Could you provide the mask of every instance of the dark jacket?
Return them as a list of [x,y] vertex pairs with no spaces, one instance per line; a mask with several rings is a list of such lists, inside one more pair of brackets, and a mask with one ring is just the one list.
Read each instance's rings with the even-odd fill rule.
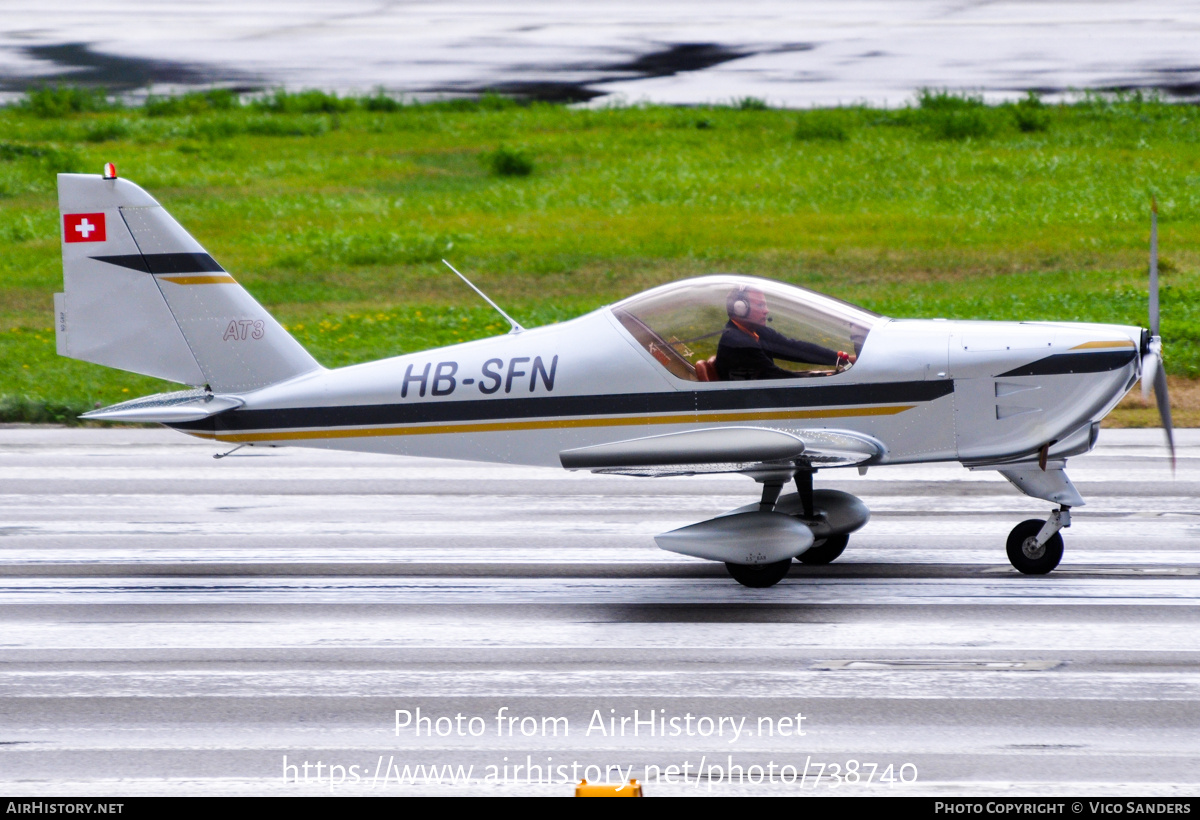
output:
[[768,327],[746,325],[742,327],[730,320],[725,327],[718,345],[715,364],[720,380],[752,380],[796,377],[801,374],[778,367],[774,361],[775,357],[793,362],[836,366],[838,359],[837,352],[812,343],[790,338]]

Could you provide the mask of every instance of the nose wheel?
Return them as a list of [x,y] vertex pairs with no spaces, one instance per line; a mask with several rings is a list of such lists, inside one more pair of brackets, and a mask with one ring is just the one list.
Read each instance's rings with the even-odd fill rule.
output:
[[[1012,529],[1007,541],[1007,555],[1013,566],[1023,574],[1036,575],[1047,574],[1057,567],[1062,558],[1064,549],[1062,536],[1057,530],[1069,524],[1069,514],[1064,511],[1054,512],[1046,522],[1036,519],[1025,520]],[[1061,521],[1065,516],[1067,523]]]

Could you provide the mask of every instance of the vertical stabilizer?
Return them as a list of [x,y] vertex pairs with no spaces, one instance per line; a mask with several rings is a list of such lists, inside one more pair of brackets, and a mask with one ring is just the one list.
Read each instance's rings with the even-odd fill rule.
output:
[[62,174],[58,177],[65,293],[55,297],[58,352],[70,357],[192,385],[208,385],[216,392],[246,392],[320,368],[317,362],[148,194],[132,182],[89,175]]

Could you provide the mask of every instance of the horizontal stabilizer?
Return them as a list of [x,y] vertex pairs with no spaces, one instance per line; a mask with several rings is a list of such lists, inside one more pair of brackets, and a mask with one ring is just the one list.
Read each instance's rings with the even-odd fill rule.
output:
[[597,472],[649,476],[707,473],[740,472],[765,463],[796,463],[824,467],[858,464],[880,456],[884,453],[883,445],[871,437],[849,431],[819,430],[788,431],[754,427],[720,427],[675,433],[608,443],[560,452],[560,461],[566,469],[587,469]]
[[203,390],[193,390],[152,395],[114,405],[83,414],[81,419],[135,423],[173,423],[201,420],[241,406],[245,403],[239,398],[227,396],[216,396]]

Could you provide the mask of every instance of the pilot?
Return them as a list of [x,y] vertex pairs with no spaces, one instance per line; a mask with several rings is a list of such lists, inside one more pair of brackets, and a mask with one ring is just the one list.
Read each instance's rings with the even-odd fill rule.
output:
[[769,321],[769,310],[763,292],[752,287],[736,287],[728,294],[726,303],[729,320],[720,339],[714,364],[720,380],[752,380],[800,377],[806,373],[787,370],[776,365],[774,359],[778,358],[793,362],[831,366],[839,370],[856,361],[855,355],[829,349],[812,343],[790,338],[766,326]]

